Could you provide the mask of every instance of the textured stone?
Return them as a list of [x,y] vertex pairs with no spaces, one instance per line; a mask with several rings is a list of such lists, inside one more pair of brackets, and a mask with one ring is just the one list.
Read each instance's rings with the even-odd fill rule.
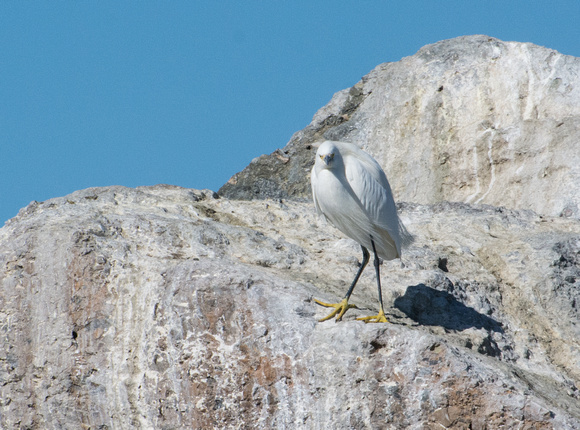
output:
[[[398,62],[380,65],[353,88],[339,92],[286,147],[256,159],[219,191],[226,199],[211,191],[168,186],[91,188],[45,202],[33,202],[0,230],[0,428],[195,428],[421,428],[580,428],[580,284],[579,155],[575,148],[579,129],[579,59],[529,44],[507,43],[483,36],[471,36],[433,44]],[[400,261],[382,263],[385,308],[392,324],[365,325],[354,318],[377,312],[377,296],[373,269],[364,272],[351,300],[360,308],[350,310],[341,323],[316,321],[329,311],[312,303],[312,296],[331,302],[342,298],[359,264],[359,247],[316,217],[309,196],[308,178],[315,142],[327,138],[357,142],[384,165],[399,202],[402,219],[417,239]]]
[[398,62],[379,65],[352,88],[338,92],[327,105],[317,112],[311,124],[294,135],[286,147],[258,158],[221,188],[219,194],[231,198],[309,198],[308,178],[316,142],[328,139],[356,143],[375,157],[385,170],[398,200],[426,204],[444,201],[483,203],[517,209],[530,209],[541,214],[580,218],[580,152],[577,148],[580,134],[580,59],[527,43],[505,42],[485,36],[465,36],[428,45],[415,54]]
[[313,304],[312,297],[335,301],[343,296],[360,259],[358,246],[316,218],[311,203],[273,200],[240,201],[218,198],[213,192],[160,186],[132,189],[120,187],[92,188],[41,203],[33,202],[0,230],[0,428],[264,428],[571,428],[580,428],[580,341],[578,308],[580,273],[580,221],[571,218],[539,216],[533,212],[458,203],[402,204],[400,216],[417,239],[402,260],[382,263],[385,305],[391,324],[367,325],[353,318],[378,310],[373,269],[365,271],[351,301],[360,307],[349,311],[341,323],[316,321],[328,311]]

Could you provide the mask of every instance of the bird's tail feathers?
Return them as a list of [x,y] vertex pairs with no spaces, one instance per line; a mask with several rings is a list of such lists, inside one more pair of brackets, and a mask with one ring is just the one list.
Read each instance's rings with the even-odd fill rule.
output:
[[399,233],[401,241],[401,248],[405,248],[411,245],[415,240],[414,236],[407,230],[405,226],[401,221],[399,218]]

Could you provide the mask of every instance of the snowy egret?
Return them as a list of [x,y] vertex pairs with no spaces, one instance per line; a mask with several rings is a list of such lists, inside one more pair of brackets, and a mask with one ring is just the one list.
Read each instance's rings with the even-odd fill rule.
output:
[[324,321],[336,316],[337,321],[341,320],[346,311],[356,306],[348,303],[356,284],[369,260],[369,248],[373,251],[379,298],[380,310],[377,315],[356,319],[368,322],[387,322],[383,307],[379,265],[379,256],[386,260],[398,259],[401,254],[401,246],[412,241],[412,237],[398,218],[396,207],[386,175],[376,160],[352,143],[326,141],[319,146],[316,154],[314,166],[311,173],[311,183],[314,203],[317,213],[322,215],[343,233],[360,244],[363,254],[363,260],[353,281],[343,300],[338,303],[325,303],[315,299],[316,303],[326,307],[333,307],[334,311],[319,321]]

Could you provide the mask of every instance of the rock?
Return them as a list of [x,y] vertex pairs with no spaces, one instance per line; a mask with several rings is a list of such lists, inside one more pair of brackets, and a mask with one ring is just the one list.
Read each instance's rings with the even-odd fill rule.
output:
[[235,175],[218,192],[225,197],[239,199],[266,198],[310,198],[308,179],[316,142],[327,139],[354,142],[372,154],[384,167],[397,200],[427,204],[448,201],[489,204],[517,209],[531,209],[539,214],[580,218],[580,153],[576,148],[580,132],[580,59],[527,43],[505,42],[485,36],[465,36],[425,46],[417,53],[398,62],[381,64],[351,88],[337,93],[328,104],[317,112],[311,124],[295,134],[285,148],[257,158],[246,169]]
[[385,307],[392,324],[366,325],[354,318],[378,311],[373,269],[365,271],[351,301],[360,307],[349,311],[341,323],[316,321],[329,311],[313,304],[312,297],[335,301],[343,297],[360,258],[358,246],[316,217],[311,203],[285,200],[232,200],[218,197],[212,192],[159,185],[134,189],[120,187],[92,188],[44,202],[33,202],[0,230],[0,428],[339,428],[580,428],[580,346],[578,305],[580,298],[580,221],[574,218],[539,216],[535,212],[464,203],[400,204],[400,216],[417,239],[400,260],[382,263]]
[[[92,188],[44,202],[33,202],[0,230],[0,428],[349,428],[580,428],[580,273],[579,156],[574,147],[580,124],[579,59],[529,44],[507,43],[484,36],[470,36],[430,45],[400,62],[380,65],[353,88],[339,92],[286,147],[252,162],[217,193],[169,186]],[[359,263],[359,247],[314,215],[308,181],[316,140],[339,139],[359,143],[384,165],[399,202],[402,219],[417,239],[400,261],[382,262],[383,297],[391,324],[365,325],[354,318],[378,311],[373,269],[364,272],[351,301],[359,306],[349,311],[342,322],[316,322],[329,311],[313,304],[312,297],[334,302],[343,297]]]

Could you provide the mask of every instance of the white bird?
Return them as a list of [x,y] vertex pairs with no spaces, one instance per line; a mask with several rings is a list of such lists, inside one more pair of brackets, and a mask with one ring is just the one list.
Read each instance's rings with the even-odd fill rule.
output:
[[360,244],[363,252],[362,263],[344,299],[339,303],[325,303],[315,299],[316,303],[328,307],[335,307],[334,311],[319,321],[325,321],[335,316],[338,322],[348,309],[357,306],[347,303],[360,276],[369,260],[369,248],[373,251],[380,307],[379,315],[356,319],[368,322],[387,322],[383,307],[379,265],[379,256],[386,260],[392,260],[401,256],[401,247],[411,242],[412,238],[399,219],[389,183],[384,172],[376,160],[354,144],[334,141],[325,141],[318,148],[311,174],[311,182],[314,204],[317,212],[346,235]]

